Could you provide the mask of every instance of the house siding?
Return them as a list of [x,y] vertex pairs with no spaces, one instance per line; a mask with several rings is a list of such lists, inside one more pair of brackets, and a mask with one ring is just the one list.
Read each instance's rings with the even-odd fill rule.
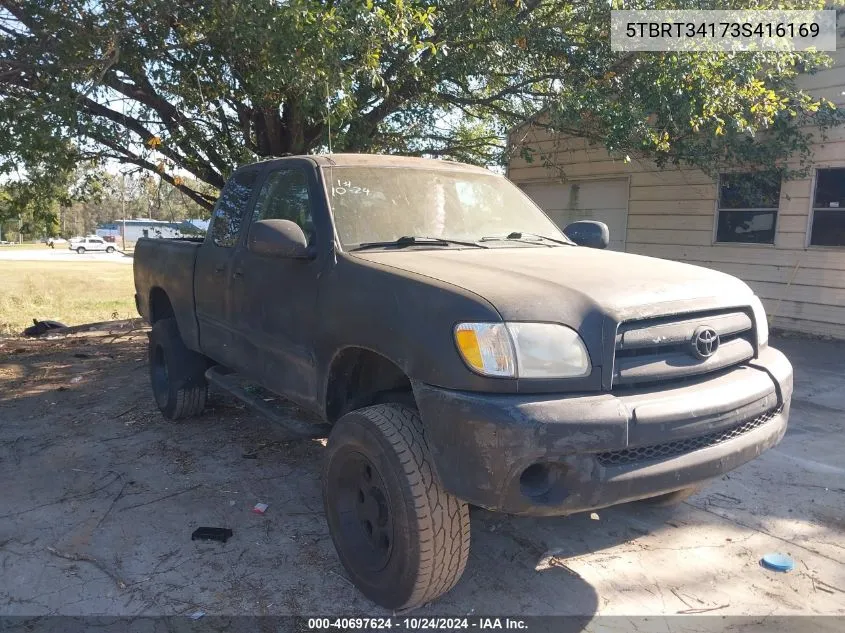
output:
[[[732,244],[714,244],[717,186],[713,179],[697,169],[659,169],[648,161],[614,159],[603,149],[578,138],[550,136],[539,128],[526,124],[511,133],[512,144],[531,147],[554,162],[555,168],[544,167],[540,158],[532,163],[516,155],[509,165],[508,176],[517,184],[631,177],[626,246],[628,252],[697,264],[735,275],[746,281],[763,300],[773,326],[845,339],[845,247],[807,247],[814,177],[784,182],[781,189],[774,245]],[[845,106],[845,48],[841,34],[832,67],[816,74],[801,77],[798,84],[814,96],[827,98],[840,106]],[[826,139],[819,138],[813,148],[814,168],[845,167],[845,126],[830,131]]]

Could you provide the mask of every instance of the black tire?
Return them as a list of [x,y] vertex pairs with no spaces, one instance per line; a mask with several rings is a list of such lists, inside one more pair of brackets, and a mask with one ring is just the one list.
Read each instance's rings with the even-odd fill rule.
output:
[[639,503],[653,507],[670,507],[678,505],[700,490],[698,487],[690,487],[641,500]]
[[466,567],[470,542],[470,526],[468,505],[443,490],[434,474],[420,416],[414,409],[397,404],[380,404],[348,413],[336,423],[329,438],[323,476],[323,498],[330,533],[341,562],[355,585],[370,600],[388,609],[405,610],[420,606],[447,592],[458,582]]
[[110,254],[114,252],[115,252],[115,248],[111,246],[108,246],[106,249],[106,253]]
[[204,375],[208,365],[205,357],[188,349],[181,339],[175,319],[169,318],[155,322],[150,335],[148,351],[149,355],[150,378],[154,397],[159,409],[165,417],[174,420],[195,416],[202,412],[205,406],[208,386]]
[[76,248],[76,252],[81,255],[82,254],[84,254],[86,250],[85,248],[80,246]]

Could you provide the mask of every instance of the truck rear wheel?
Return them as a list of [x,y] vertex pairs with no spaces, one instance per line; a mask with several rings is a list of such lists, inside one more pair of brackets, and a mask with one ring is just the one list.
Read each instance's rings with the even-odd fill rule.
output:
[[150,376],[153,393],[159,409],[165,417],[174,420],[198,415],[204,408],[207,395],[207,382],[204,376],[207,366],[205,357],[188,349],[181,339],[175,319],[169,318],[156,322],[152,329],[149,340],[149,358]]
[[330,532],[341,562],[357,588],[373,602],[390,609],[410,609],[431,601],[452,588],[463,574],[469,553],[470,529],[468,506],[442,489],[434,474],[420,416],[414,409],[396,404],[380,404],[348,413],[336,423],[329,438],[323,477],[323,498]]

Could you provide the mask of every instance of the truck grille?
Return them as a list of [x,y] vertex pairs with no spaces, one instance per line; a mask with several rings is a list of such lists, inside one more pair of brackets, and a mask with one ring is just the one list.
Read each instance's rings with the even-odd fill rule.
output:
[[649,461],[686,454],[690,452],[722,443],[740,436],[768,422],[781,412],[782,408],[775,409],[725,429],[696,437],[656,444],[601,453],[596,456],[602,466],[616,466]]
[[730,367],[751,359],[755,353],[753,321],[749,313],[738,310],[711,312],[679,317],[665,317],[636,321],[622,322],[617,331],[612,383],[613,387],[634,385],[655,381],[667,381],[684,379]]

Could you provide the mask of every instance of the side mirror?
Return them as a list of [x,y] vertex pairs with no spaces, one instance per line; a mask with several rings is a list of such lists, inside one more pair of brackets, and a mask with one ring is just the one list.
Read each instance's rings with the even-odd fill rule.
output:
[[563,232],[566,236],[578,245],[592,248],[603,249],[607,247],[609,243],[609,229],[605,223],[596,221],[584,220],[573,222],[566,226]]
[[307,259],[313,257],[308,246],[306,237],[300,226],[290,220],[274,219],[256,221],[252,226],[248,238],[248,250],[259,255],[287,258]]

